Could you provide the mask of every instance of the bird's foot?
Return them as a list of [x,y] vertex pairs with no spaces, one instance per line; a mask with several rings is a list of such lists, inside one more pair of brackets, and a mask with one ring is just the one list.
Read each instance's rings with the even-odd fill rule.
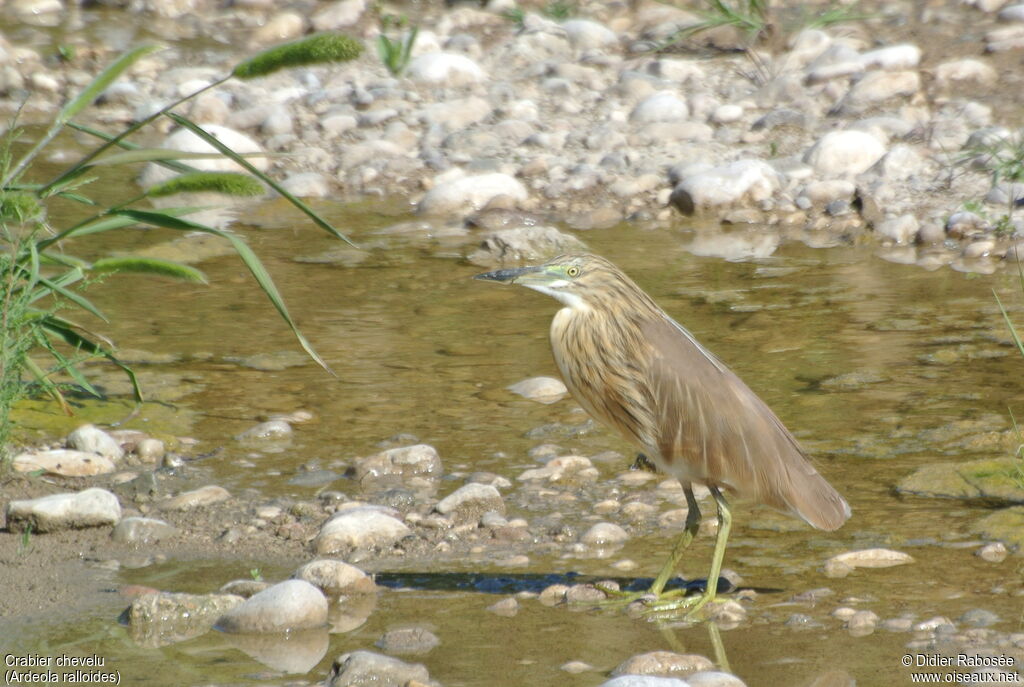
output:
[[696,621],[703,620],[703,610],[708,603],[715,599],[716,594],[707,590],[698,596],[684,596],[680,598],[657,598],[647,602],[644,614],[659,619],[678,617],[683,610],[682,619],[686,621]]
[[686,611],[682,616],[683,620],[692,621],[701,620],[705,606],[717,597],[717,592],[730,590],[734,587],[726,578],[719,578],[718,589],[709,589],[705,580],[694,580],[687,582],[684,586],[656,592],[652,590],[638,591],[622,591],[613,583],[595,583],[595,587],[606,595],[606,600],[596,602],[597,607],[608,608],[626,608],[640,615],[663,619],[678,617],[681,611]]
[[593,586],[606,595],[606,599],[597,602],[597,606],[604,608],[613,608],[628,607],[634,604],[641,604],[641,609],[652,603],[662,600],[669,601],[686,594],[686,589],[675,589],[664,591],[658,594],[650,590],[636,591],[625,591],[620,589],[613,583],[605,583],[599,582]]

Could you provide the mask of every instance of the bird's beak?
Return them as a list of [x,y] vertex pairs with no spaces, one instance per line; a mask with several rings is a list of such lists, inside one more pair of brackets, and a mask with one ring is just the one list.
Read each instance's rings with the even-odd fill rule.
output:
[[543,266],[528,266],[526,267],[499,270],[475,275],[473,278],[479,280],[492,281],[509,284],[523,283],[525,281],[530,281],[530,277],[544,271]]

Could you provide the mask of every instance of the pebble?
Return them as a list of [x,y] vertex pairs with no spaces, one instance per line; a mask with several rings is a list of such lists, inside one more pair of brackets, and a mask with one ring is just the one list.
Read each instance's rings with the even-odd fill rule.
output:
[[490,174],[472,175],[446,181],[432,188],[420,201],[417,207],[418,213],[430,215],[450,215],[472,210],[480,210],[498,196],[506,196],[515,201],[524,201],[528,196],[527,190],[519,180],[507,174],[501,173],[488,173]]
[[65,443],[69,448],[88,453],[98,454],[113,462],[120,461],[124,455],[124,451],[118,442],[107,433],[91,424],[86,424],[80,426],[68,435]]
[[853,567],[876,568],[886,568],[911,563],[915,560],[908,554],[890,549],[878,548],[845,552],[832,557],[829,561],[836,561]]
[[11,465],[16,472],[33,472],[41,470],[45,473],[66,476],[92,476],[114,472],[116,467],[112,460],[103,456],[93,453],[70,449],[55,449],[49,450],[27,452],[16,455],[13,459]]
[[304,564],[293,573],[292,577],[313,584],[329,597],[349,595],[375,593],[378,589],[372,578],[358,568],[340,560],[326,559],[318,559]]
[[678,181],[671,192],[670,203],[686,216],[711,209],[727,207],[743,204],[753,204],[768,200],[780,186],[779,175],[767,162],[754,159],[742,159],[728,164],[716,167],[701,165],[685,168],[678,173]]
[[435,52],[418,55],[409,62],[407,73],[408,77],[416,81],[449,87],[455,87],[469,85],[482,82],[486,77],[484,70],[470,58],[464,55],[446,52]]
[[564,599],[566,603],[573,604],[583,604],[603,601],[607,599],[607,594],[591,584],[576,584],[567,588],[564,593]]
[[629,539],[629,534],[620,526],[613,523],[605,522],[600,522],[590,527],[582,536],[580,541],[587,546],[595,547],[620,546]]
[[946,89],[955,88],[962,84],[991,85],[995,83],[998,77],[996,70],[988,64],[980,60],[972,58],[965,58],[938,64],[934,70],[935,78],[938,85]]
[[887,619],[881,622],[881,628],[891,632],[909,632],[912,628],[914,624],[912,618],[906,617],[895,618]]
[[494,231],[484,236],[478,248],[468,256],[472,264],[488,267],[499,265],[528,263],[551,257],[560,253],[578,251],[587,248],[579,238],[550,226],[527,226]]
[[616,46],[618,42],[618,38],[615,33],[600,23],[585,19],[572,19],[562,22],[561,27],[566,33],[573,47],[579,50],[591,50]]
[[375,642],[375,646],[390,654],[407,655],[425,654],[440,644],[440,639],[427,628],[419,626],[391,629],[383,635]]
[[633,656],[621,663],[611,672],[611,676],[628,675],[648,675],[664,677],[683,677],[690,674],[714,669],[714,665],[710,660],[703,656],[695,654],[683,654],[667,651],[653,651]]
[[181,511],[213,505],[231,499],[231,494],[221,486],[209,485],[200,488],[182,493],[159,504],[160,510],[176,510]]
[[1005,560],[1008,554],[1006,546],[1001,542],[992,542],[984,545],[976,551],[976,555],[986,561],[993,563],[999,563]]
[[855,176],[865,171],[881,159],[886,151],[885,146],[871,134],[852,129],[827,133],[812,146],[803,157],[804,161],[814,167],[817,172],[826,176]]
[[288,580],[274,585],[256,594],[224,613],[216,622],[217,629],[231,633],[275,633],[325,627],[327,623],[328,602],[321,590],[304,580]]
[[165,457],[166,453],[166,447],[163,441],[153,438],[145,438],[137,443],[135,449],[135,453],[141,461],[148,463],[157,463]]
[[745,687],[745,683],[741,679],[736,676],[726,672],[713,670],[707,670],[691,674],[686,677],[686,683],[692,687]]
[[600,474],[588,457],[573,455],[567,455],[551,459],[543,467],[526,470],[517,477],[517,481],[540,481],[563,484],[579,484],[596,482]]
[[992,612],[984,609],[976,608],[967,611],[960,617],[959,622],[964,625],[977,628],[982,628],[991,626],[999,622],[999,616]]
[[273,44],[292,40],[301,36],[305,25],[305,18],[296,12],[286,11],[274,15],[255,31],[250,42],[254,47],[268,47]]
[[685,120],[689,117],[689,109],[686,103],[673,91],[659,91],[645,98],[635,106],[630,115],[630,120],[637,123],[666,122],[679,122]]
[[564,663],[560,666],[560,670],[572,674],[578,674],[595,670],[593,666],[583,661],[575,660]]
[[277,441],[290,438],[293,432],[290,424],[283,420],[271,420],[254,426],[246,430],[237,436],[238,441],[249,443],[255,443],[267,441]]
[[92,488],[74,493],[57,494],[26,500],[14,500],[7,504],[6,513],[7,528],[13,532],[23,532],[29,527],[33,533],[42,533],[62,530],[113,525],[119,521],[122,513],[120,503],[115,495],[109,491],[98,488]]
[[504,617],[513,617],[518,613],[520,605],[518,601],[515,597],[508,597],[487,607],[488,611],[496,615]]
[[555,584],[549,586],[542,590],[538,597],[539,602],[545,606],[554,606],[566,602],[566,595],[569,589],[569,585],[559,584]]
[[875,229],[878,234],[900,244],[905,244],[912,243],[917,235],[920,225],[916,216],[908,213],[897,217],[887,219],[877,225]]
[[856,636],[865,636],[872,633],[876,627],[879,620],[878,615],[869,610],[860,610],[851,615],[846,621],[847,628],[851,635]]
[[354,467],[354,478],[360,485],[367,486],[377,482],[392,482],[396,480],[410,480],[414,479],[431,481],[439,479],[442,475],[443,471],[441,458],[435,448],[426,444],[417,444],[410,446],[390,448],[373,455],[357,460]]
[[346,555],[359,551],[363,552],[388,549],[395,543],[411,533],[410,529],[400,520],[379,507],[369,506],[362,506],[341,511],[330,518],[322,527],[313,542],[313,548],[319,555],[332,554]]
[[505,504],[499,492],[494,486],[477,483],[470,483],[461,487],[444,498],[435,507],[436,511],[459,523],[478,522],[485,513],[493,512],[503,516],[506,511]]
[[339,0],[323,6],[312,15],[311,22],[314,30],[319,32],[330,31],[336,31],[356,24],[359,20],[366,8],[366,0]]
[[427,667],[421,664],[410,664],[399,659],[363,649],[340,655],[334,662],[325,682],[325,687],[350,687],[360,685],[373,685],[379,687],[410,687],[415,684],[432,685]]
[[565,385],[562,381],[552,377],[534,377],[516,383],[508,387],[508,390],[525,398],[545,404],[555,403],[565,397],[568,391]]
[[642,675],[622,675],[603,682],[599,687],[690,687],[690,682],[681,679]]
[[177,534],[178,530],[166,522],[158,519],[143,517],[132,516],[122,518],[112,530],[111,537],[115,542],[139,545],[152,544]]
[[916,623],[912,629],[917,632],[935,632],[944,627],[955,627],[951,621],[947,618],[942,616],[935,616],[935,617]]

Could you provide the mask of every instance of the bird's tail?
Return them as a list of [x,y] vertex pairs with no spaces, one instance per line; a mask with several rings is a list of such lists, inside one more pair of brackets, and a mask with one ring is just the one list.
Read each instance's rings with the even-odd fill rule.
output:
[[808,463],[800,469],[791,472],[786,498],[788,509],[814,527],[822,530],[831,531],[838,529],[851,517],[852,512],[846,500]]

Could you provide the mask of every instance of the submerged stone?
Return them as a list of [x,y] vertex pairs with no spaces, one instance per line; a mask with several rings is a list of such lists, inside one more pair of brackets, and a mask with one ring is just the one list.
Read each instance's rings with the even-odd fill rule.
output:
[[1015,460],[1011,456],[965,462],[950,462],[924,466],[902,480],[897,486],[897,492],[922,496],[951,498],[969,500],[980,500],[999,505],[1024,504],[1024,479]]

